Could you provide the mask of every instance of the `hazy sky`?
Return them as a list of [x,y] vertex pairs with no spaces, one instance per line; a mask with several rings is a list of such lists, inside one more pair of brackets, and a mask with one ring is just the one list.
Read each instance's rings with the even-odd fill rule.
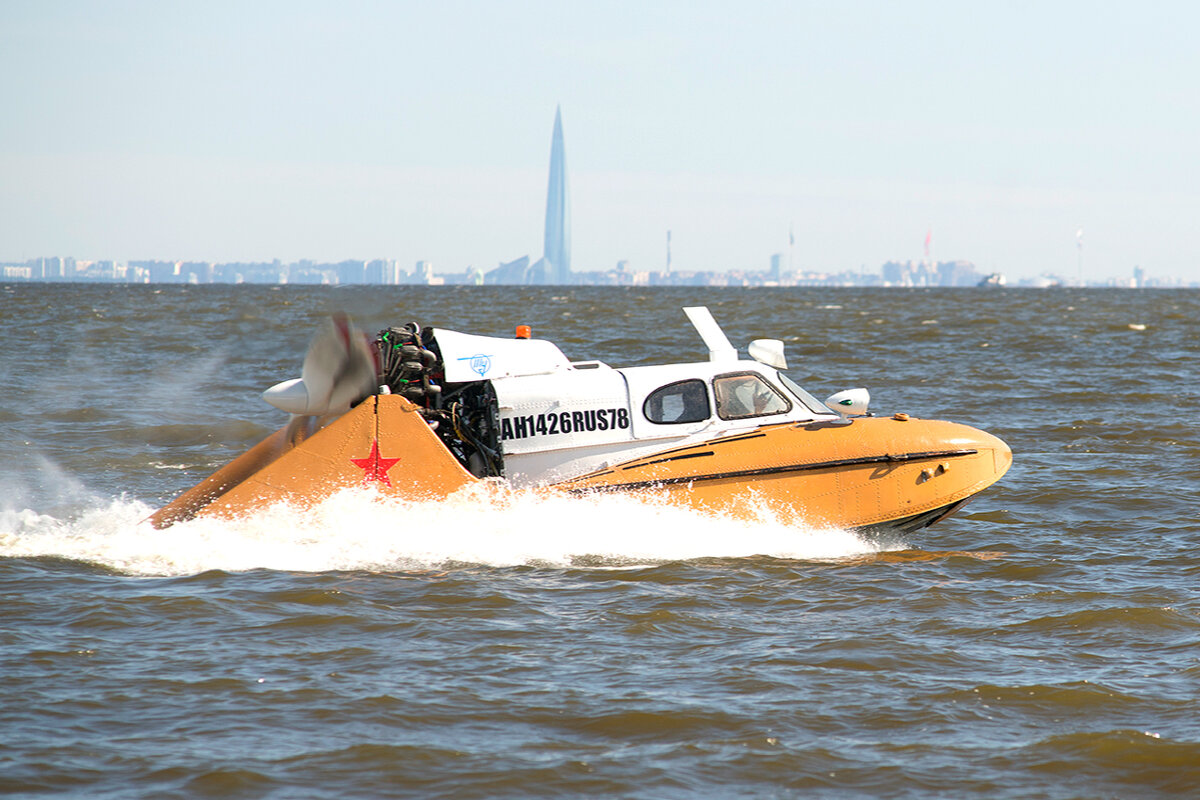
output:
[[930,228],[934,259],[966,259],[1013,277],[1077,273],[1076,231],[1083,228],[1083,266],[1087,279],[1127,276],[1139,264],[1151,275],[1200,279],[1200,6],[1194,3],[918,2],[329,2],[75,2],[0,0],[0,261],[59,254],[94,259],[297,260],[426,259],[445,272],[541,253],[550,140],[556,104],[562,106],[572,207],[573,268],[606,269],[626,258],[634,269],[662,269],[669,228],[676,269],[767,268],[771,252],[786,252],[792,228],[796,268],[875,270],[887,259],[919,259]]

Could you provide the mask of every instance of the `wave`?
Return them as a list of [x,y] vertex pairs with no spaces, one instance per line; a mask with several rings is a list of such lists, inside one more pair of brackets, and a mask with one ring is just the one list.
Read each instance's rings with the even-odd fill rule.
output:
[[120,498],[96,503],[67,517],[27,509],[0,511],[0,557],[56,557],[99,565],[122,574],[145,576],[180,576],[215,570],[238,572],[261,569],[307,572],[358,570],[377,571],[441,569],[462,566],[632,567],[706,558],[769,557],[800,560],[844,558],[904,547],[901,542],[881,542],[849,531],[804,527],[763,505],[751,506],[751,520],[706,513],[649,497],[593,496],[569,497],[534,491],[471,487],[441,501],[412,501],[384,497],[369,489],[347,489],[309,507],[279,504],[235,518],[199,518],[157,531],[146,521],[153,509],[140,502]]

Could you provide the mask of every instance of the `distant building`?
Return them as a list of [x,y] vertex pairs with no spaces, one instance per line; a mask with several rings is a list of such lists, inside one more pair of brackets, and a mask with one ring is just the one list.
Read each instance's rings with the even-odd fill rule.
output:
[[769,271],[770,280],[777,282],[781,280],[785,257],[783,253],[776,253],[771,255],[770,260],[770,273]]
[[976,286],[983,276],[979,275],[973,263],[965,260],[947,262],[939,262],[937,266],[938,286]]
[[881,269],[881,275],[884,286],[914,287],[953,286],[976,286],[983,277],[976,272],[975,265],[969,261],[960,260],[933,263],[908,261],[903,262],[893,261],[886,262]]
[[900,286],[911,285],[911,283],[905,283],[908,276],[906,265],[900,262],[890,261],[884,264],[881,269],[882,278],[886,285],[893,286]]
[[149,260],[140,260],[138,261],[129,261],[128,266],[142,271],[148,281],[152,283],[176,283],[181,282],[180,269],[182,262]]
[[555,277],[554,267],[549,260],[543,257],[531,265],[527,274],[527,283],[536,285],[553,284],[559,283]]
[[526,255],[514,260],[500,265],[486,274],[485,283],[491,285],[524,285],[529,283],[530,257]]
[[957,284],[958,268],[954,262],[941,262],[936,265],[937,285],[942,286],[953,286]]
[[214,265],[209,262],[182,262],[179,266],[179,274],[182,278],[184,282],[195,284],[205,284],[212,283],[214,279],[215,271]]
[[571,282],[570,231],[569,197],[560,106],[556,111],[552,142],[546,211],[543,260],[547,262],[543,283],[566,284]]
[[411,282],[419,285],[438,286],[445,285],[445,278],[435,276],[432,262],[422,260],[416,262],[415,268],[411,278]]
[[33,278],[33,268],[25,265],[5,265],[0,268],[0,278],[7,280],[15,280],[28,281]]
[[366,282],[366,262],[357,260],[347,260],[337,263],[333,268],[337,277],[336,284],[361,284]]
[[369,284],[392,285],[400,283],[400,269],[397,261],[393,260],[376,259],[366,263],[365,270],[365,282]]
[[49,257],[30,260],[26,264],[30,269],[30,280],[59,281],[74,278],[74,269],[72,264],[71,270],[72,274],[68,275],[66,271],[66,266],[63,259],[59,257]]

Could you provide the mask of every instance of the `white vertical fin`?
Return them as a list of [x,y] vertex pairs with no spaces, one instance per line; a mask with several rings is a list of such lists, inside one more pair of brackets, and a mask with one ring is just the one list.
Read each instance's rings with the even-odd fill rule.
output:
[[684,307],[683,310],[703,340],[709,351],[709,359],[713,362],[738,361],[738,353],[711,314],[707,307]]

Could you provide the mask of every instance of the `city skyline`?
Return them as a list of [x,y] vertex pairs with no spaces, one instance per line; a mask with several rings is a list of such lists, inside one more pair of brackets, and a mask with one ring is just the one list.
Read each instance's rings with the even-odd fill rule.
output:
[[170,284],[379,285],[426,285],[526,286],[531,285],[649,287],[678,286],[737,287],[866,287],[893,288],[956,287],[1029,287],[1044,288],[1085,286],[1097,288],[1200,288],[1200,282],[1150,275],[1138,267],[1128,276],[1080,284],[1076,278],[1049,274],[1010,281],[1004,273],[983,273],[970,261],[890,261],[871,271],[784,270],[785,253],[774,253],[766,269],[707,271],[671,269],[669,256],[666,270],[631,270],[626,260],[607,270],[573,271],[564,283],[547,271],[545,258],[531,265],[528,254],[487,271],[472,267],[460,272],[438,271],[430,261],[418,260],[409,272],[397,259],[346,259],[332,264],[305,259],[295,262],[227,262],[136,260],[125,262],[54,257],[31,259],[22,264],[0,263],[0,282],[88,282],[154,285]]
[[351,253],[483,270],[533,251],[544,236],[545,114],[560,101],[571,121],[571,269],[665,269],[664,233],[671,230],[674,270],[757,270],[773,253],[787,251],[793,268],[862,273],[890,260],[921,260],[926,231],[933,229],[933,261],[967,260],[1016,280],[1048,273],[1097,282],[1126,278],[1136,267],[1155,277],[1200,280],[1198,140],[1200,112],[1190,100],[1200,59],[1188,36],[1200,10],[1179,2],[1151,15],[1129,4],[1098,10],[1084,3],[968,8],[923,1],[903,5],[753,2],[733,13],[722,4],[664,2],[649,8],[636,4],[351,4],[339,9],[301,3],[156,4],[5,4],[0,10],[0,58],[6,125],[0,128],[0,260],[13,264],[54,254],[119,260],[338,262]]

